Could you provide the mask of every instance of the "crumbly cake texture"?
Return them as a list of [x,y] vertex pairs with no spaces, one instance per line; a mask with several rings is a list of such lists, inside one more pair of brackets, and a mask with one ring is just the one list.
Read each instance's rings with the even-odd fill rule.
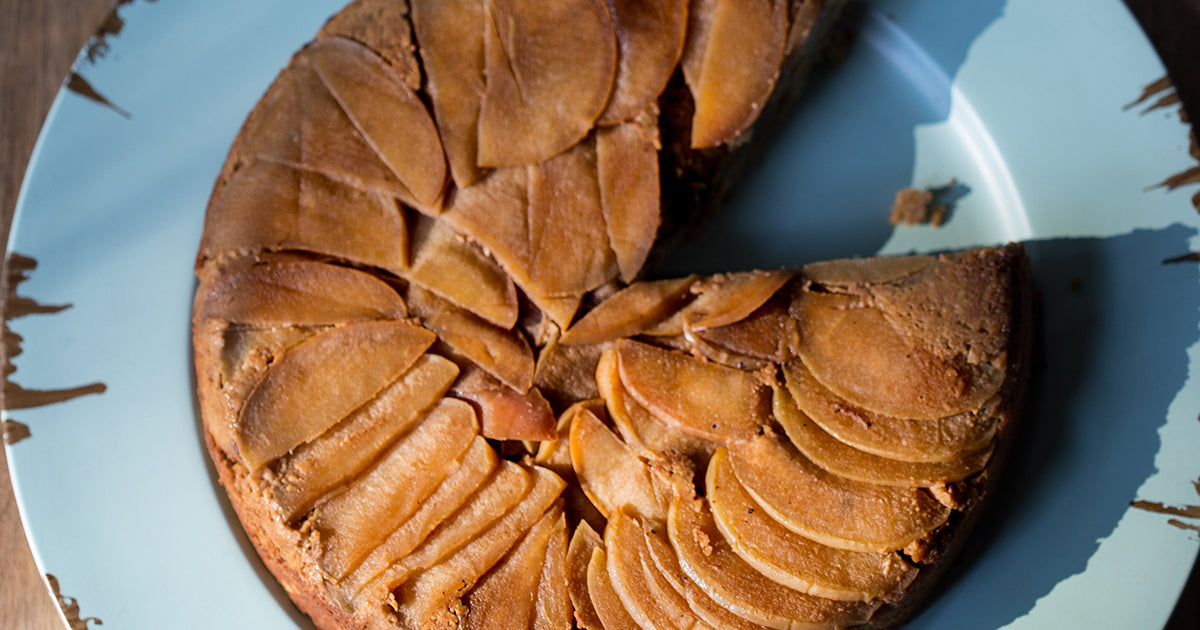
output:
[[565,0],[549,5],[521,0],[358,0],[333,17],[280,74],[245,121],[214,186],[196,265],[193,346],[205,442],[217,475],[254,548],[297,606],[321,628],[891,628],[915,614],[981,514],[1010,450],[1028,370],[1030,283],[1024,251],[1017,245],[930,256],[832,261],[795,269],[641,281],[643,270],[691,218],[717,206],[754,158],[755,140],[795,99],[843,3],[836,0]]

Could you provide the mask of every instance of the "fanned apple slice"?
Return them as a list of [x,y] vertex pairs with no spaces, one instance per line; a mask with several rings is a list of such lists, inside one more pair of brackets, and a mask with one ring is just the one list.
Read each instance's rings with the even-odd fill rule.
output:
[[[322,332],[299,343],[268,369],[262,380],[249,395],[240,410],[236,432],[239,451],[248,468],[253,471],[300,445],[317,437],[363,403],[372,398],[409,368],[434,341],[433,333],[407,322],[381,321],[350,324]],[[353,379],[343,378],[347,374],[355,374]]]
[[321,534],[322,553],[318,562],[325,571],[336,578],[343,577],[392,532],[408,519],[458,465],[477,435],[478,428],[473,410],[465,402],[444,398],[430,410],[420,424],[386,451],[376,463],[339,493],[317,507],[311,522],[313,528]]
[[615,31],[604,0],[570,0],[549,4],[532,0],[485,0],[486,13],[484,37],[485,83],[478,128],[480,167],[520,166],[540,162],[572,146],[587,134],[608,101],[617,66]]
[[717,442],[744,439],[757,434],[768,422],[766,388],[754,374],[698,360],[688,356],[631,340],[622,340],[616,345],[621,381],[633,399],[668,425],[692,435]]
[[426,90],[430,97],[453,179],[459,188],[466,188],[478,180],[481,175],[477,157],[478,145],[477,128],[484,91],[484,37],[485,21],[484,4],[479,0],[410,0],[411,17],[427,79]]
[[320,77],[366,139],[397,176],[412,195],[418,208],[436,213],[441,210],[439,201],[445,187],[446,165],[440,137],[437,128],[424,103],[378,55],[359,43],[343,38],[323,38],[313,43],[303,52]]
[[315,262],[288,262],[257,264],[221,277],[205,291],[197,291],[202,297],[196,308],[196,321],[214,319],[251,326],[306,326],[338,324],[379,319],[400,319],[407,316],[405,304],[398,294],[384,282],[372,275],[345,267]]
[[413,313],[446,344],[517,392],[526,392],[533,385],[534,357],[528,342],[516,331],[499,328],[475,315],[440,298],[431,292],[414,285],[409,287],[406,296]]
[[772,299],[745,318],[724,326],[698,331],[691,331],[693,343],[704,344],[730,354],[744,363],[753,363],[752,359],[782,363],[790,357],[798,335],[797,324],[787,311],[786,301],[777,297]]
[[542,516],[525,534],[500,562],[488,572],[464,598],[466,613],[459,626],[465,630],[501,630],[517,628],[531,629],[535,616],[535,599],[555,519],[559,514],[552,510]]
[[725,630],[764,630],[764,626],[754,623],[735,614],[717,603],[689,578],[680,565],[676,554],[667,539],[667,533],[665,527],[660,530],[644,529],[649,556],[657,569],[687,601],[690,608],[696,615],[714,628]]
[[646,456],[656,456],[669,453],[681,454],[700,466],[707,462],[716,446],[713,442],[676,431],[657,419],[629,396],[620,380],[619,368],[615,349],[603,353],[596,369],[595,380],[605,403],[609,416],[627,444],[640,448]]
[[529,199],[528,218],[530,262],[530,276],[533,292],[550,298],[580,295],[605,283],[617,275],[616,258],[609,245],[597,171],[595,142],[588,138],[565,151],[529,167]]
[[607,555],[603,547],[597,547],[592,550],[592,555],[587,568],[587,577],[588,591],[604,630],[641,630],[640,626],[632,619],[614,588],[608,574],[607,565]]
[[453,303],[504,329],[509,329],[515,324],[518,314],[516,289],[507,275],[475,247],[466,242],[441,221],[418,215],[413,232],[413,260],[410,268],[402,274],[408,280],[430,290]]
[[530,630],[571,630],[573,626],[573,608],[568,589],[568,582],[566,554],[567,550],[566,519],[562,510],[551,510],[558,513],[550,535],[541,574],[536,593],[534,617]]
[[589,345],[636,335],[660,322],[679,310],[690,296],[689,289],[697,276],[688,276],[680,279],[638,282],[619,291],[602,302],[564,332],[560,340],[563,345]]
[[469,187],[453,189],[447,197],[445,212],[440,218],[453,226],[455,230],[476,242],[491,254],[518,284],[524,287],[529,287],[530,251],[528,216],[528,169],[523,165],[515,168],[496,169]]
[[605,626],[599,615],[589,591],[588,578],[588,568],[594,551],[603,547],[602,537],[585,521],[581,521],[572,535],[566,552],[567,582],[568,591],[574,611],[575,620],[579,627],[589,630],[605,630]]
[[483,373],[476,373],[467,375],[454,386],[453,394],[473,403],[479,411],[483,433],[487,438],[505,440],[548,440],[556,437],[556,421],[552,408],[536,387],[523,393],[516,391]]
[[291,521],[309,509],[320,496],[358,474],[395,438],[405,432],[422,417],[421,413],[440,400],[460,370],[454,363],[436,355],[424,354],[399,379],[386,387],[377,397],[355,410],[347,417],[321,436],[298,447],[272,468],[271,492],[286,520]]
[[859,450],[890,459],[909,462],[941,462],[953,460],[967,453],[984,448],[990,443],[998,427],[997,411],[1001,398],[994,397],[977,410],[934,420],[917,421],[884,416],[858,408],[839,398],[818,382],[800,361],[790,361],[783,366],[787,389],[802,412],[833,437]]
[[[500,460],[498,469],[471,493],[459,500],[457,491],[446,501],[437,504],[432,498],[427,504],[436,506],[429,510],[422,510],[397,530],[343,581],[345,589],[353,597],[357,608],[369,600],[379,601],[386,591],[462,547],[503,515],[526,495],[533,482],[529,473],[517,464]],[[495,460],[494,450],[486,446]]]
[[910,344],[895,329],[881,310],[866,305],[862,297],[802,290],[794,298],[790,311],[800,324],[798,352],[815,378],[828,389],[856,406],[887,416],[923,420],[940,418],[975,410],[997,393],[1004,380],[1004,370],[985,364],[969,365],[964,356],[940,358],[926,347]]
[[604,540],[607,557],[607,569],[612,586],[632,619],[640,626],[652,630],[689,630],[696,624],[696,620],[685,600],[668,586],[664,590],[661,585],[651,583],[661,581],[661,577],[647,570],[644,563],[649,560],[642,529],[636,519],[618,510],[610,519],[605,530]]
[[871,553],[836,549],[795,534],[770,517],[745,490],[734,473],[724,450],[717,452],[709,464],[706,480],[706,494],[716,525],[733,550],[749,565],[776,582],[810,595],[845,601],[869,601],[881,598],[895,601],[916,575],[916,570],[897,553]]
[[356,0],[328,20],[318,33],[318,37],[341,37],[360,42],[381,56],[397,73],[405,84],[413,91],[420,89],[421,79],[420,66],[414,53],[413,34],[409,27],[407,4],[389,0]]
[[652,335],[679,335],[689,331],[701,331],[728,325],[741,321],[758,309],[782,288],[796,273],[790,270],[754,271],[714,275],[693,286],[692,291],[698,294],[696,298],[669,318],[645,333]]
[[831,630],[867,621],[880,604],[860,602],[842,602],[805,594],[772,581],[741,560],[717,530],[711,515],[701,502],[677,499],[669,506],[668,533],[683,571],[715,601],[739,616],[766,627],[785,630],[797,627],[827,628]]
[[299,212],[296,217],[294,242],[296,248],[301,249],[310,243],[316,251],[393,271],[401,270],[405,265],[409,249],[409,236],[403,210],[393,198],[352,188],[316,172],[302,171],[300,178]]
[[303,97],[305,79],[297,66],[291,65],[282,69],[247,118],[234,142],[213,192],[214,200],[235,169],[254,157],[284,163],[298,163],[301,159],[301,145],[298,132],[304,119]]
[[866,259],[854,258],[815,262],[804,266],[803,273],[805,279],[818,284],[836,287],[847,287],[851,285],[878,285],[896,282],[904,278],[924,270],[937,261],[935,256],[898,256]]
[[692,148],[702,148],[716,146],[733,141],[754,122],[771,95],[783,61],[788,24],[788,2],[784,0],[717,0],[713,9],[696,82],[692,87],[695,109],[692,124]]
[[610,344],[604,343],[589,345],[565,345],[561,343],[561,338],[551,338],[540,350],[534,372],[534,384],[558,407],[572,404],[576,401],[597,398],[599,394],[593,375],[600,356]]
[[682,54],[687,24],[688,0],[613,0],[609,3],[619,49],[618,63],[613,90],[606,107],[599,119],[599,124],[612,125],[630,120],[652,105],[663,91]]
[[656,494],[646,465],[589,410],[581,409],[576,413],[571,427],[570,442],[571,459],[576,475],[583,490],[605,517],[610,518],[623,509],[645,518],[661,520],[666,513]]
[[564,486],[563,481],[548,470],[534,466],[532,473],[534,483],[528,494],[498,520],[464,546],[393,590],[397,605],[397,615],[401,622],[411,627],[422,627],[425,620],[454,601],[472,587],[480,577],[502,557],[519,537],[533,525],[558,498]]
[[[625,123],[612,127],[596,130],[597,172],[601,202],[609,243],[615,255],[622,280],[629,283],[638,275],[654,243],[660,223],[661,187],[659,171],[657,138],[635,123]],[[654,5],[660,3],[624,1],[628,4]],[[673,4],[679,0],[668,0]]]
[[793,444],[809,460],[829,472],[852,480],[885,485],[917,487],[927,487],[960,481],[982,470],[990,459],[992,449],[990,444],[980,449],[962,454],[958,458],[940,462],[905,462],[870,454],[843,443],[822,430],[819,426],[800,411],[786,389],[776,386],[773,399],[774,414]]
[[796,533],[829,546],[853,551],[886,552],[902,549],[922,541],[948,518],[950,510],[923,489],[882,486],[854,481],[828,473],[787,447],[776,436],[768,434],[751,440],[729,444],[729,454],[734,472],[743,486],[772,517]]

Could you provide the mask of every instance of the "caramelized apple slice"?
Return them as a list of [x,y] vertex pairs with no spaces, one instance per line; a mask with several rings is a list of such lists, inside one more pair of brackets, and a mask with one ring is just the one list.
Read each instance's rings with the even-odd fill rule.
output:
[[528,343],[523,336],[514,331],[499,328],[415,285],[408,288],[407,298],[414,315],[421,318],[424,325],[434,331],[443,342],[517,392],[526,392],[533,385],[534,359]]
[[608,103],[598,122],[605,125],[618,124],[631,119],[653,105],[664,89],[682,54],[687,25],[688,0],[611,0],[610,5],[619,50],[617,70],[613,90]]
[[692,148],[712,147],[732,141],[753,123],[771,95],[782,65],[788,24],[788,3],[784,0],[718,0],[712,12],[696,84],[692,86],[695,111],[692,122]]
[[694,285],[691,290],[699,295],[685,307],[646,333],[653,335],[680,335],[689,330],[698,331],[729,325],[742,320],[758,309],[782,288],[794,275],[795,271],[780,270],[776,271],[754,271],[715,275]]
[[987,364],[969,365],[963,357],[940,359],[925,347],[910,344],[899,334],[881,310],[864,305],[860,297],[805,291],[798,292],[790,309],[800,328],[798,352],[816,379],[831,391],[858,407],[896,418],[935,419],[975,410],[997,393],[1004,379],[1004,371]]
[[[236,432],[239,451],[247,466],[253,471],[324,432],[401,375],[433,342],[434,334],[407,322],[381,321],[350,324],[322,332],[299,343],[268,369],[262,380],[250,394],[240,410]],[[346,379],[345,374],[354,374],[356,378]]]
[[212,198],[216,198],[233,171],[244,162],[257,158],[284,163],[298,163],[301,159],[301,145],[298,131],[304,119],[303,97],[306,85],[306,78],[302,70],[293,64],[282,70],[249,115],[235,140],[217,183]]
[[[656,137],[649,137],[647,132],[634,123],[625,123],[614,127],[598,129],[596,133],[597,171],[601,203],[609,243],[615,255],[622,280],[629,283],[638,275],[654,243],[660,221],[661,192]],[[657,3],[639,3],[626,1],[626,3],[652,5]]]
[[295,224],[295,245],[284,242],[285,247],[303,249],[310,244],[314,251],[395,271],[405,267],[409,246],[409,237],[402,209],[394,199],[376,193],[364,192],[347,186],[319,174],[305,171],[300,176],[299,210]]
[[460,626],[466,630],[500,630],[514,628],[531,628],[535,617],[534,613],[535,597],[529,596],[537,591],[553,527],[559,514],[552,509],[542,516],[496,566],[492,568],[464,598],[466,613]]
[[675,552],[668,541],[666,528],[660,530],[644,529],[649,556],[657,569],[687,601],[690,608],[696,615],[714,628],[729,630],[763,630],[765,627],[736,615],[713,600],[695,583],[689,579],[681,567]]
[[568,591],[568,582],[566,558],[567,545],[566,520],[562,510],[551,510],[558,513],[550,534],[540,579],[537,587],[533,622],[531,626],[532,630],[572,630],[573,612],[572,604]]
[[418,215],[413,234],[413,260],[410,268],[403,275],[412,282],[430,290],[453,303],[504,329],[509,329],[515,324],[518,313],[516,290],[509,277],[481,252],[463,240],[441,221]]
[[453,178],[459,188],[466,188],[479,179],[477,129],[484,89],[484,40],[485,18],[483,3],[479,0],[410,0],[412,22],[420,48],[421,60],[427,76],[426,91],[430,97]]
[[617,511],[627,508],[631,513],[650,519],[661,519],[665,514],[655,492],[646,465],[586,408],[575,413],[570,436],[570,453],[575,473],[584,491],[606,518],[612,518]]
[[550,5],[532,0],[485,0],[486,11],[484,36],[485,86],[479,121],[479,165],[486,167],[518,166],[540,162],[563,151],[585,137],[608,101],[616,70],[616,40],[611,18],[603,0],[570,0]]
[[409,627],[421,627],[424,621],[450,603],[467,590],[510,549],[513,543],[536,522],[558,497],[564,486],[562,480],[548,470],[535,467],[532,472],[534,483],[528,494],[502,517],[464,546],[394,590],[398,619]]
[[361,43],[378,54],[394,69],[408,88],[414,91],[420,89],[421,79],[420,67],[414,53],[413,34],[409,27],[407,5],[389,0],[356,0],[328,20],[318,33],[318,37],[342,37]]
[[690,276],[680,279],[637,282],[621,290],[602,302],[564,332],[560,340],[563,345],[588,345],[636,335],[653,326],[678,310],[690,295],[689,290],[696,277]]
[[800,361],[791,361],[783,366],[787,389],[802,412],[834,438],[864,452],[904,462],[945,462],[985,447],[991,442],[998,425],[996,413],[1000,401],[998,397],[990,400],[977,412],[968,412],[944,418],[918,421],[888,417],[860,409],[839,398],[818,382]]
[[648,412],[629,396],[621,383],[615,350],[609,350],[602,355],[596,371],[595,381],[605,402],[609,416],[627,444],[639,448],[645,456],[656,456],[669,453],[677,453],[702,466],[708,459],[715,447],[712,442],[674,430]]
[[429,511],[422,510],[397,530],[344,580],[345,589],[359,605],[368,600],[378,601],[391,588],[464,546],[503,515],[526,495],[532,484],[531,476],[523,467],[510,462],[500,460],[498,469],[472,493],[460,500],[455,499],[436,504],[436,508]]
[[580,295],[603,284],[617,275],[615,256],[609,246],[604,212],[601,206],[601,193],[597,175],[595,142],[588,140],[575,145],[570,149],[529,167],[529,199],[528,218],[531,282],[535,293],[549,297]]
[[590,345],[576,345],[568,346],[561,343],[561,338],[556,339],[552,338],[539,352],[534,377],[534,384],[558,407],[571,404],[575,401],[596,398],[600,395],[593,376],[600,354],[611,344],[605,343]]
[[315,262],[261,263],[221,277],[205,291],[196,292],[201,298],[196,310],[196,321],[212,319],[253,326],[306,326],[335,324],[378,319],[400,319],[407,316],[405,304],[394,290],[375,276],[345,267]]
[[784,630],[798,626],[809,627],[839,628],[867,621],[879,605],[861,602],[841,602],[813,596],[788,588],[769,579],[741,560],[717,530],[709,512],[698,500],[694,503],[678,499],[669,506],[668,532],[683,571],[715,601],[739,616],[766,627]]
[[323,550],[320,560],[321,567],[336,578],[344,577],[365,556],[414,513],[458,465],[477,434],[478,429],[474,413],[466,403],[452,399],[443,399],[431,409],[419,425],[385,452],[378,462],[341,492],[318,507],[312,520],[313,528],[320,532]]
[[410,192],[418,208],[438,212],[446,177],[446,167],[441,141],[433,120],[420,98],[374,53],[363,45],[344,38],[317,39],[304,53],[328,88],[369,143]]
[[664,590],[661,576],[647,570],[643,561],[648,560],[642,530],[635,518],[618,511],[611,517],[605,530],[605,546],[607,557],[607,569],[612,586],[632,619],[641,627],[656,630],[688,630],[696,624],[695,618],[682,597],[668,586]]
[[388,443],[407,430],[421,417],[421,412],[440,400],[458,373],[457,365],[436,355],[427,354],[420,357],[404,375],[388,386],[374,399],[355,410],[345,419],[313,441],[300,445],[274,468],[272,476],[272,493],[286,520],[291,521],[309,509],[318,497],[353,477],[366,467]]
[[930,256],[898,256],[863,259],[843,259],[810,263],[803,268],[803,274],[806,279],[821,285],[841,286],[856,285],[878,285],[895,282],[925,269],[935,262],[937,258]]
[[600,536],[586,521],[582,521],[576,528],[567,549],[566,559],[568,591],[574,611],[574,615],[578,626],[587,630],[605,630],[605,625],[601,620],[589,592],[588,577],[588,568],[594,551],[602,548],[603,542]]
[[884,552],[898,550],[923,539],[949,517],[949,510],[923,489],[882,486],[853,481],[826,472],[808,461],[804,456],[789,449],[776,437],[770,434],[728,446],[730,459],[737,478],[751,495],[772,517],[797,534],[833,547],[855,551]]
[[736,366],[739,362],[748,365],[760,360],[781,363],[791,357],[791,349],[795,347],[798,334],[796,321],[787,313],[786,300],[772,298],[765,304],[745,318],[732,324],[700,331],[690,331],[692,344],[699,346],[707,346],[730,354],[732,363],[725,364]]
[[857,481],[896,486],[925,487],[960,481],[983,469],[989,460],[992,452],[990,445],[978,450],[966,453],[955,459],[942,462],[904,462],[870,454],[843,443],[832,437],[801,412],[785,389],[777,387],[774,394],[773,405],[774,414],[792,442],[805,457],[822,468],[834,474]]
[[529,284],[530,254],[529,250],[528,199],[528,168],[521,167],[494,170],[469,187],[453,189],[448,196],[445,212],[441,218],[454,226],[455,230],[478,243],[489,252],[517,283],[526,288]]
[[587,570],[588,591],[604,630],[641,630],[638,624],[632,619],[614,588],[608,574],[607,565],[607,555],[603,547],[596,547],[593,551]]
[[535,387],[522,393],[489,378],[474,378],[455,385],[454,391],[456,395],[472,402],[479,410],[483,435],[489,438],[504,440],[548,440],[556,437],[556,419],[549,404]]
[[630,340],[623,340],[617,343],[618,362],[622,382],[633,399],[670,426],[692,435],[717,442],[742,439],[755,435],[767,423],[765,387],[754,374],[701,361],[685,355]]
[[835,549],[795,534],[767,515],[744,489],[734,474],[725,450],[717,451],[709,465],[706,480],[707,497],[717,527],[739,557],[767,577],[790,588],[816,596],[843,601],[869,601],[880,598],[896,599],[917,573],[898,553],[870,553]]

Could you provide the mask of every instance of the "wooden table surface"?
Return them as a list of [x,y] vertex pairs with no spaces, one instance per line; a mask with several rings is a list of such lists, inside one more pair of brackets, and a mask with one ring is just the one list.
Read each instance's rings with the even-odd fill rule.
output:
[[[112,0],[0,0],[0,178],[0,249],[6,241],[19,185],[45,114],[77,54],[110,13]],[[66,627],[56,604],[34,562],[22,530],[10,483],[4,450],[0,448],[0,630],[61,630]],[[1200,0],[1127,0],[1158,46],[1184,100],[1195,112],[1200,101],[1200,56],[1194,34],[1200,32]],[[1197,610],[1200,595],[1195,572],[1170,628],[1176,630],[1200,628]],[[83,616],[87,616],[87,602],[80,602]],[[70,585],[64,585],[64,596],[70,597]]]

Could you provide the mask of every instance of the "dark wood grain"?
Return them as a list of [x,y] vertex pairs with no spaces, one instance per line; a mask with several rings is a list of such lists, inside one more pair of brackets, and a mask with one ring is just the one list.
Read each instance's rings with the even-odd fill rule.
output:
[[[112,0],[0,0],[0,182],[0,249],[6,241],[18,188],[41,124],[76,55],[109,14]],[[61,630],[66,627],[26,544],[11,489],[3,449],[0,449],[0,630]],[[1193,121],[1200,115],[1200,0],[1125,0],[1155,44]],[[1200,627],[1200,571],[1195,569],[1168,630],[1191,630]],[[63,584],[65,594],[70,596],[70,584]],[[87,615],[87,601],[79,604]]]

